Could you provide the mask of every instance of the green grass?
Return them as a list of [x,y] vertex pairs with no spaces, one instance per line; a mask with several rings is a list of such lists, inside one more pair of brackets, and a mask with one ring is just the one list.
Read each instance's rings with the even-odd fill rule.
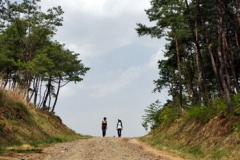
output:
[[[5,145],[0,147],[0,154],[4,154],[25,153],[41,153],[44,147],[46,147],[52,144],[57,143],[67,142],[79,139],[84,139],[92,137],[90,136],[84,136],[77,134],[76,135],[72,135],[59,137],[50,137],[45,139],[37,140],[33,141],[28,144],[22,143],[24,142],[16,141],[14,142],[10,145]],[[29,147],[24,147],[24,146],[28,146]]]
[[217,149],[214,151],[213,152],[211,156],[211,159],[215,160],[219,160],[223,158],[228,158],[229,156],[227,151],[219,149]]
[[11,149],[6,152],[11,153],[42,153],[42,150],[44,149],[39,148],[25,149],[18,148],[16,149]]
[[68,141],[68,139],[56,137],[48,137],[50,138],[40,140],[34,141],[30,143],[32,146],[47,145],[54,143],[59,143]]
[[[4,114],[1,114],[0,121],[0,154],[10,153],[29,152],[34,152],[36,153],[41,152],[42,148],[50,145],[55,143],[59,143],[71,141],[78,139],[88,138],[91,136],[85,136],[78,134],[72,130],[62,123],[60,117],[56,116],[55,113],[50,113],[37,108],[32,105],[31,106],[22,99],[18,92],[10,91],[6,92],[6,91],[0,88],[0,111]],[[22,147],[27,145],[29,147]]]

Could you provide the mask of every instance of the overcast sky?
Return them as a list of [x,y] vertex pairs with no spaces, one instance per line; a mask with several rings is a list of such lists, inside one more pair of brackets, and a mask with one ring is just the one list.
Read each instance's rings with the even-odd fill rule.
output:
[[64,13],[64,19],[63,26],[59,27],[55,39],[61,43],[66,44],[66,48],[80,54],[80,58],[85,66],[91,68],[87,73],[82,82],[75,84],[69,84],[61,90],[59,100],[55,110],[56,115],[60,116],[64,123],[70,128],[78,133],[86,135],[101,136],[101,122],[103,117],[107,117],[108,125],[107,136],[116,136],[117,134],[115,126],[118,118],[122,119],[124,128],[123,131],[123,137],[131,137],[142,136],[147,133],[142,126],[142,116],[145,114],[144,109],[158,99],[164,104],[167,97],[167,93],[151,93],[155,86],[152,81],[158,78],[157,60],[162,58],[163,52],[165,40],[153,39],[149,37],[138,37],[136,30],[136,23],[150,24],[144,10],[150,7],[150,0],[59,0],[41,0],[40,6],[44,9],[56,6],[62,6]]

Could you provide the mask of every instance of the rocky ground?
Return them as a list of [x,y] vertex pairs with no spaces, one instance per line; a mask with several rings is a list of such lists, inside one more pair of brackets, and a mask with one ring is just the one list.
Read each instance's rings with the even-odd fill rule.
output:
[[35,154],[25,153],[19,153],[10,157],[0,157],[0,160],[184,160],[178,157],[175,157],[166,152],[161,151],[157,150],[142,142],[134,138],[128,138],[106,137],[93,137],[89,139],[78,140],[71,142],[55,144],[51,146],[44,149],[42,153],[38,154],[34,153]]

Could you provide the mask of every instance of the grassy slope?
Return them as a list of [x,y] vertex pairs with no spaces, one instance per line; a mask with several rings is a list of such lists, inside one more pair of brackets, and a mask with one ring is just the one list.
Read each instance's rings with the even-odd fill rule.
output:
[[151,144],[159,149],[164,149],[177,154],[183,157],[191,159],[198,159],[196,160],[205,159],[214,159],[218,160],[223,159],[239,160],[240,154],[239,150],[240,146],[240,118],[234,117],[227,117],[215,116],[215,117],[206,122],[200,121],[196,119],[187,120],[185,119],[179,120],[172,123],[162,124],[157,128],[152,131],[147,135],[140,139]]
[[34,147],[39,147],[39,145],[45,145],[56,142],[70,141],[71,140],[86,137],[79,134],[77,134],[62,123],[60,118],[51,113],[30,106],[25,103],[21,98],[18,93],[12,92],[10,94],[1,89],[0,90],[0,153],[6,152],[9,146],[19,146],[20,149],[22,145],[27,146],[26,145]]

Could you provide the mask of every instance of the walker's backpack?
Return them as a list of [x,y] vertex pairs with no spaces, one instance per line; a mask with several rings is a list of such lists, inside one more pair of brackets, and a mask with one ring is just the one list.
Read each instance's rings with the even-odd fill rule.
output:
[[102,123],[102,128],[104,128],[104,130],[107,126],[107,121],[103,120]]

